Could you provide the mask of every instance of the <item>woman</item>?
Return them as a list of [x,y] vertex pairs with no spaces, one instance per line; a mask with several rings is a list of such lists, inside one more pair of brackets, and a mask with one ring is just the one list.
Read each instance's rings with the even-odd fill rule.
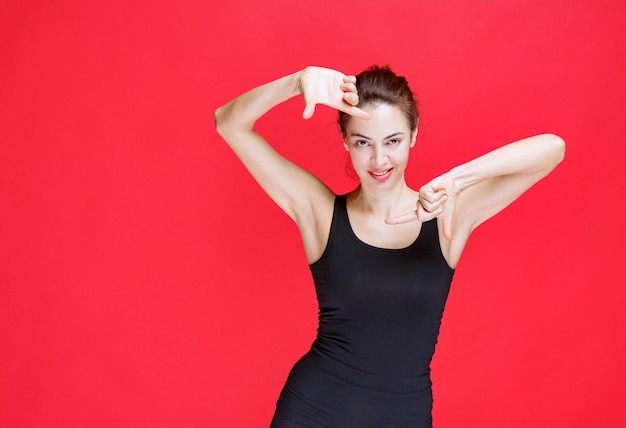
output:
[[[314,280],[320,308],[318,335],[311,349],[293,368],[278,401],[271,427],[329,427],[334,428],[431,427],[432,396],[429,365],[434,351],[443,310],[454,271],[470,234],[477,226],[500,211],[551,171],[564,157],[564,141],[555,135],[545,134],[514,142],[450,170],[416,191],[407,186],[404,175],[411,149],[416,143],[418,114],[412,93],[405,80],[386,68],[373,67],[356,76],[347,76],[335,70],[311,67],[253,89],[215,111],[217,130],[272,199],[297,223]],[[255,122],[274,106],[301,93],[305,102],[304,119],[312,117],[316,103],[339,109],[339,128],[359,181],[358,187],[346,195],[335,195],[324,183],[275,152],[254,129]]]

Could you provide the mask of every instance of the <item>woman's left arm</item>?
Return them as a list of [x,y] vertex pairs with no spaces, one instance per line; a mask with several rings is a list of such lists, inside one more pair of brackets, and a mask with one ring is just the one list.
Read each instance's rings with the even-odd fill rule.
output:
[[420,190],[420,196],[433,195],[442,189],[447,197],[443,204],[442,218],[446,238],[451,239],[454,230],[460,227],[468,234],[479,225],[502,210],[520,196],[533,185],[551,172],[564,159],[565,145],[563,139],[553,134],[542,134],[508,144],[452,169],[447,173],[431,181]]
[[525,192],[530,187],[548,174],[563,160],[565,152],[565,144],[562,138],[552,134],[542,134],[508,144],[452,169],[448,172],[432,180],[421,188],[418,209],[415,213],[387,220],[388,223],[395,224],[418,219],[417,213],[436,213],[439,218],[443,236],[450,242],[442,242],[448,253],[447,259],[451,265],[456,264],[470,234],[476,227],[502,210]]

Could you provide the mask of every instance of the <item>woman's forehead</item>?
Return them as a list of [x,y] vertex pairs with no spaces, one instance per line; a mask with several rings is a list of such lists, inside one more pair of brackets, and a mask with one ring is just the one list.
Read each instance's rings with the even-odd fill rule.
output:
[[348,136],[355,133],[367,136],[373,138],[383,138],[397,132],[405,132],[410,131],[407,119],[400,108],[387,104],[378,104],[374,105],[367,105],[361,108],[371,114],[371,118],[367,120],[351,117],[347,125],[347,132]]

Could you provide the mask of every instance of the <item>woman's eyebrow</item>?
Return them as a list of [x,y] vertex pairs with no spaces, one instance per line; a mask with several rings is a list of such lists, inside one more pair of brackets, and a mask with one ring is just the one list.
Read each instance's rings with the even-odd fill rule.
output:
[[[383,138],[384,140],[400,135],[404,135],[404,132],[395,132]],[[359,137],[364,139],[371,140],[371,138],[357,133],[351,133],[350,136],[353,137]]]
[[404,132],[396,132],[392,134],[384,138],[384,139],[388,139],[399,135],[404,135]]

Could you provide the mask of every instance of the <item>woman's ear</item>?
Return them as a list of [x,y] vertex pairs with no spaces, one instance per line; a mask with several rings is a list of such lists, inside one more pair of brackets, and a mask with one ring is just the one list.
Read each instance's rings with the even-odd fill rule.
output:
[[411,133],[411,137],[410,148],[412,148],[414,147],[416,143],[416,139],[418,132],[418,128],[416,127]]
[[349,148],[346,140],[346,136],[342,130],[340,125],[338,124],[339,131],[342,138],[342,142],[344,147],[346,151],[349,151]]
[[414,147],[416,143],[416,138],[418,134],[418,130],[419,120],[418,118],[415,128],[411,131],[411,137],[410,148]]

